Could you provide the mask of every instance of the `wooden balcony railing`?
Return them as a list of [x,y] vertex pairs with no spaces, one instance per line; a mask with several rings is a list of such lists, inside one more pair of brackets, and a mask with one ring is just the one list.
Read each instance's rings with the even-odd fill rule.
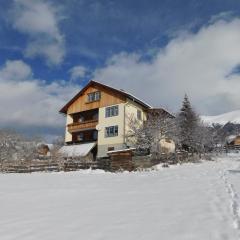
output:
[[94,129],[96,129],[96,125],[98,124],[98,120],[90,120],[88,121],[80,122],[69,124],[68,125],[68,131],[71,132],[75,132],[83,130]]

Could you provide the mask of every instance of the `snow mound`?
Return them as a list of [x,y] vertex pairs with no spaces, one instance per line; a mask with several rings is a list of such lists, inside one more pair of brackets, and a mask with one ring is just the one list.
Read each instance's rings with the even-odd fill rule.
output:
[[223,125],[224,125],[229,122],[236,123],[236,124],[240,124],[240,110],[235,110],[237,111],[234,111],[218,115],[214,116],[201,116],[202,121],[209,124],[217,123]]

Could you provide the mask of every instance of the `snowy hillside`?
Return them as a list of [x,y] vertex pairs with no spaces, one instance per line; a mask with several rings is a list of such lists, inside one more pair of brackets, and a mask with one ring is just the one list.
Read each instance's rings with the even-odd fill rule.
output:
[[237,111],[234,111],[226,113],[220,115],[212,116],[201,116],[202,120],[206,123],[210,124],[214,123],[218,123],[223,125],[229,122],[240,124],[240,110],[235,110]]
[[238,158],[228,158],[217,161],[210,161],[199,164],[186,164],[150,172],[114,173],[106,173],[100,170],[96,171],[87,170],[78,172],[66,173],[6,174],[0,174],[0,204],[1,208],[0,221],[0,240],[16,239],[33,240],[63,240],[67,239],[106,240],[157,240],[161,239],[168,240],[217,240],[224,239],[235,240],[239,239],[240,219],[239,197],[240,189],[239,178],[240,174],[238,170],[233,170],[239,167]]

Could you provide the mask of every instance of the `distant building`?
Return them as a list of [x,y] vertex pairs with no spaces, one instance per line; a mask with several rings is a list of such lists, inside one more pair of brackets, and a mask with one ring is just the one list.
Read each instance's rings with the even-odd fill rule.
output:
[[230,135],[232,136],[228,136],[227,139],[227,145],[230,146],[240,146],[240,135]]
[[51,149],[52,151],[53,145],[51,144],[50,144],[41,143],[37,144],[37,153],[44,156],[49,156],[51,153]]

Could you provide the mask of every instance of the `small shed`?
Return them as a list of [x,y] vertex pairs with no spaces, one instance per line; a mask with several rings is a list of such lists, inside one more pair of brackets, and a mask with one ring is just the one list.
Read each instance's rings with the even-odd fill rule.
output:
[[109,155],[110,159],[110,163],[112,171],[125,170],[129,171],[133,171],[134,169],[134,164],[132,158],[132,157],[134,154],[135,148],[125,148],[127,149],[122,149],[118,150],[108,151],[107,154]]
[[133,154],[134,156],[134,150],[135,152],[136,148],[127,148],[125,149],[116,150],[108,151],[107,153],[110,157],[115,158],[121,158],[123,157],[128,158],[132,158]]

